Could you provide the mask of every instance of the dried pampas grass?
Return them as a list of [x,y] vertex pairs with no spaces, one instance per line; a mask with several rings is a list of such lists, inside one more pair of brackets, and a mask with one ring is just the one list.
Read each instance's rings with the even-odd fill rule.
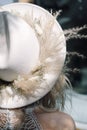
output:
[[87,35],[84,35],[80,34],[81,31],[85,29],[87,29],[87,25],[83,25],[85,26],[72,28],[65,30],[64,29],[64,33],[66,37],[66,40],[74,39],[78,39],[87,38]]

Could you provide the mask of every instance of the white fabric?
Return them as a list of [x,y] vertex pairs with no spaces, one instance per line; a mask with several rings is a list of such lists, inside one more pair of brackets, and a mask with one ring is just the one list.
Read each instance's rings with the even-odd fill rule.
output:
[[15,80],[18,74],[26,74],[30,73],[31,70],[35,67],[38,62],[39,56],[39,43],[35,33],[33,29],[22,19],[18,17],[7,12],[1,12],[0,15],[0,22],[2,25],[2,27],[0,23],[0,26],[2,28],[2,32],[0,29],[0,78],[6,81],[11,81]]

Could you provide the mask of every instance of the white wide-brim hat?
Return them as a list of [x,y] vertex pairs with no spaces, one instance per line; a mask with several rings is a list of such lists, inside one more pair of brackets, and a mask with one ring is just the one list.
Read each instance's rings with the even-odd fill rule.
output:
[[31,4],[19,3],[16,3],[12,4],[6,5],[0,8],[0,79],[3,80],[0,84],[0,107],[3,108],[17,108],[25,106],[31,104],[40,99],[44,96],[50,91],[57,81],[62,70],[64,63],[66,55],[66,47],[64,34],[59,24],[55,19],[49,12],[42,8],[38,6]]

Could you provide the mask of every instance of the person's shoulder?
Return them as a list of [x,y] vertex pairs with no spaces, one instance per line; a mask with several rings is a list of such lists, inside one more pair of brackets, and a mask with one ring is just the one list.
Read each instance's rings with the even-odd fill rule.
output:
[[[58,122],[58,126],[60,124],[61,125],[63,130],[75,130],[76,129],[74,120],[73,120],[71,116],[63,112],[54,112],[53,115],[54,119]],[[56,118],[55,119],[55,117],[56,117]]]
[[61,129],[62,130],[75,130],[76,128],[75,129],[75,124],[72,118],[72,117],[67,114],[66,114],[62,112],[56,111],[54,112],[48,112],[50,113],[46,112],[41,113],[39,114],[38,112],[38,118],[42,125],[42,126],[46,127],[43,129],[49,130],[47,129],[53,130],[57,130]]

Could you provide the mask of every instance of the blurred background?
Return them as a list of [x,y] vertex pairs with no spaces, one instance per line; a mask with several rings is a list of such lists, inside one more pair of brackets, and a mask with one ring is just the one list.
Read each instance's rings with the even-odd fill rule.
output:
[[[87,39],[72,39],[68,41],[67,42],[67,51],[70,52],[76,52],[82,55],[83,56],[77,56],[77,54],[73,55],[70,56],[71,59],[67,66],[73,70],[69,72],[69,78],[72,84],[73,88],[74,91],[72,93],[68,92],[66,93],[71,97],[72,94],[72,110],[69,103],[67,99],[66,102],[66,108],[65,112],[69,113],[73,118],[76,122],[79,129],[80,128],[83,130],[87,130]],[[48,10],[49,11],[53,10],[53,12],[57,11],[62,10],[61,14],[57,19],[64,31],[65,30],[74,27],[78,27],[83,26],[87,24],[87,0],[0,0],[0,6],[11,3],[16,2],[30,2],[40,6]],[[85,30],[81,31],[81,34],[87,34],[87,29],[83,29]],[[78,125],[79,121],[81,123]],[[81,124],[82,123],[84,124]]]

